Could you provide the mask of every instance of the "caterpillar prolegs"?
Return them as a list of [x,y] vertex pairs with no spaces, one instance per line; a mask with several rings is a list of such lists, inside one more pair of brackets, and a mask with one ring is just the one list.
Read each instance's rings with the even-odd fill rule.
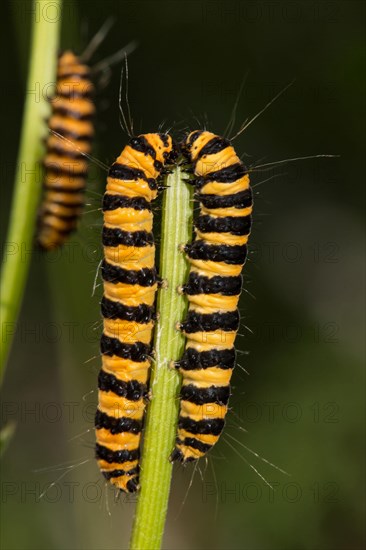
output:
[[193,461],[205,455],[217,441],[224,427],[230,393],[230,381],[235,362],[235,351],[234,344],[239,324],[239,313],[237,308],[242,282],[241,272],[247,256],[247,243],[251,227],[252,197],[247,170],[229,141],[208,131],[194,131],[188,135],[183,145],[183,151],[193,171],[196,196],[200,204],[200,212],[195,224],[196,237],[193,243],[184,247],[190,263],[189,280],[182,290],[188,299],[189,307],[187,317],[180,327],[187,339],[184,355],[176,365],[182,375],[183,382],[180,394],[180,409],[176,445],[170,459],[184,462]]
[[151,345],[155,314],[154,309],[158,280],[155,265],[155,248],[152,230],[153,218],[151,203],[157,196],[159,178],[166,165],[175,159],[175,151],[172,139],[168,134],[145,134],[131,139],[109,171],[103,203],[104,220],[103,235],[104,257],[102,267],[104,293],[101,306],[104,320],[104,328],[101,340],[102,366],[98,377],[99,401],[95,419],[96,435],[96,456],[101,473],[114,485],[125,492],[136,492],[139,482],[139,450],[142,426],[148,390]]

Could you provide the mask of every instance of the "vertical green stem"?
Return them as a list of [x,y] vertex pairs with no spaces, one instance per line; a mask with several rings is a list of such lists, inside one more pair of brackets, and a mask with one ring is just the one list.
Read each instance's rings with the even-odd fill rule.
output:
[[141,490],[137,506],[131,541],[131,550],[158,550],[161,546],[167,510],[172,472],[172,465],[169,460],[169,456],[174,447],[177,426],[179,374],[169,367],[169,363],[180,358],[184,347],[184,338],[180,332],[176,330],[176,322],[182,320],[186,307],[186,300],[177,291],[177,287],[186,282],[188,271],[188,263],[179,248],[179,244],[186,243],[191,237],[193,212],[192,199],[192,187],[183,180],[181,167],[177,166],[167,179],[168,188],[165,193],[163,205],[162,233],[160,267],[160,275],[167,283],[167,287],[159,290],[158,297],[158,306],[159,318],[155,330],[155,359],[152,371],[151,385],[152,399],[147,412],[145,436],[141,468]]
[[47,0],[34,0],[33,5],[28,5],[29,13],[33,20],[31,54],[20,142],[8,233],[5,243],[1,275],[0,296],[1,294],[0,315],[2,326],[0,361],[0,382],[4,373],[5,365],[21,304],[30,263],[30,252],[32,248],[37,207],[41,188],[41,173],[39,161],[42,155],[42,138],[45,134],[45,119],[49,112],[46,95],[50,93],[50,85],[55,79],[62,0],[55,0],[51,3]]

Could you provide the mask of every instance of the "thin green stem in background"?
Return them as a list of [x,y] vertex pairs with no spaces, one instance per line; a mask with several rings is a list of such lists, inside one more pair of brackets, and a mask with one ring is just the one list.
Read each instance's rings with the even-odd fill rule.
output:
[[0,306],[0,318],[2,326],[0,361],[0,382],[3,377],[6,361],[15,329],[23,295],[30,263],[30,254],[32,247],[37,208],[41,189],[41,170],[39,161],[42,156],[42,139],[45,135],[45,119],[49,113],[46,95],[50,93],[55,77],[61,20],[62,0],[55,0],[51,3],[47,0],[36,0],[29,7],[29,14],[32,19],[32,36],[31,51],[20,143],[18,154],[13,196],[8,233],[5,241],[0,290],[1,301]]
[[172,471],[172,465],[169,460],[169,456],[173,449],[176,435],[179,402],[177,398],[179,385],[179,374],[168,366],[171,360],[175,361],[181,357],[184,347],[184,337],[176,328],[176,322],[182,320],[186,309],[186,299],[177,292],[177,287],[186,282],[189,268],[183,252],[179,249],[179,245],[191,239],[193,211],[192,196],[192,185],[186,184],[180,167],[176,166],[167,179],[167,188],[163,201],[162,235],[160,256],[160,275],[167,283],[167,288],[161,288],[158,294],[157,310],[160,314],[155,329],[155,359],[152,371],[151,384],[152,398],[147,413],[144,445],[141,466],[141,491],[137,505],[131,541],[131,550],[158,550],[161,546],[168,504]]

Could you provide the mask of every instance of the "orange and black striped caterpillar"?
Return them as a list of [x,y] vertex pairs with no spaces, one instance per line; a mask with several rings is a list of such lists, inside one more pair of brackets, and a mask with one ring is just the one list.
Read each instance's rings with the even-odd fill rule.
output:
[[239,324],[238,302],[242,283],[241,272],[247,256],[247,243],[251,227],[252,199],[248,172],[228,140],[207,131],[194,131],[186,138],[182,148],[194,174],[195,193],[200,205],[200,212],[195,224],[196,237],[193,243],[185,247],[190,265],[189,280],[181,290],[188,297],[189,307],[186,319],[180,327],[187,339],[184,355],[176,365],[184,378],[180,394],[180,409],[176,445],[170,460],[184,462],[193,461],[205,455],[217,441],[224,427],[230,393],[230,381],[236,358],[234,344]]
[[37,241],[40,247],[45,250],[55,249],[62,245],[76,226],[84,205],[84,196],[88,167],[88,161],[86,157],[91,151],[91,143],[94,133],[94,127],[91,119],[96,111],[92,97],[95,88],[90,79],[90,68],[79,60],[81,59],[70,51],[66,51],[58,58],[57,77],[55,96],[51,99],[52,113],[48,122],[50,133],[46,141],[47,152],[44,161],[45,174],[44,179],[44,196],[39,215]]
[[96,456],[101,473],[114,485],[125,492],[136,492],[139,482],[139,449],[143,419],[147,397],[152,337],[155,315],[155,299],[158,281],[155,265],[155,248],[152,230],[153,216],[151,209],[151,201],[156,198],[158,190],[158,180],[167,165],[175,160],[175,148],[171,137],[167,134],[151,133],[132,138],[109,171],[103,203],[104,219],[103,234],[104,258],[102,266],[104,293],[101,306],[104,319],[104,328],[101,340],[102,366],[98,377],[99,401],[95,419],[96,435]]

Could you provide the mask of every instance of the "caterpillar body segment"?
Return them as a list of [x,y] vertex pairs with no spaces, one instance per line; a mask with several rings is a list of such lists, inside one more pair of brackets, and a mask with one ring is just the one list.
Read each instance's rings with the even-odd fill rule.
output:
[[104,219],[103,234],[104,259],[102,266],[104,293],[101,306],[104,320],[104,328],[101,341],[102,367],[98,378],[99,402],[95,420],[96,434],[96,456],[101,472],[115,486],[125,492],[135,492],[139,485],[139,448],[148,387],[152,334],[155,318],[155,298],[158,282],[155,264],[155,248],[152,230],[153,218],[151,203],[157,196],[159,184],[158,179],[165,169],[166,165],[175,160],[176,153],[171,137],[166,134],[146,134],[132,138],[110,169],[103,204]]
[[186,347],[183,357],[176,365],[182,375],[182,386],[180,394],[180,409],[176,445],[170,460],[184,462],[193,461],[205,455],[218,440],[224,427],[230,393],[230,381],[236,358],[234,345],[239,323],[238,301],[241,292],[242,278],[241,274],[247,253],[247,243],[251,227],[252,197],[247,170],[229,141],[208,131],[194,131],[187,136],[182,148],[194,175],[195,193],[200,205],[200,212],[195,224],[195,240],[184,248],[190,263],[189,279],[182,289],[188,299],[189,305],[187,317],[180,327],[186,337]]
[[91,152],[91,144],[94,134],[94,126],[92,120],[95,113],[95,108],[93,99],[94,87],[90,79],[90,70],[72,51],[65,51],[60,56],[58,60],[56,88],[54,97],[50,100],[52,108],[52,112],[48,124],[50,132],[46,140],[46,154],[43,162],[45,171],[44,178],[44,195],[39,214],[37,241],[40,247],[45,250],[49,250],[57,248],[65,242],[70,234],[76,227],[84,205],[84,194],[88,169],[88,162],[86,156]]

